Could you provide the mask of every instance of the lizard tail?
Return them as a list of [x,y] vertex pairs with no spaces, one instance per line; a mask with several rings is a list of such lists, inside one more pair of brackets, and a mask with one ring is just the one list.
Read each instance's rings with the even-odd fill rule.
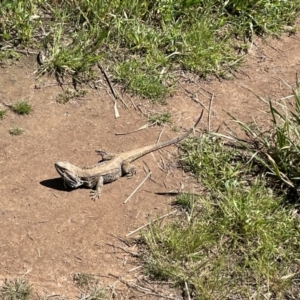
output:
[[126,156],[123,157],[123,160],[133,161],[139,158],[140,157],[145,155],[149,153],[168,146],[174,144],[178,143],[190,135],[196,127],[197,127],[201,120],[203,115],[203,109],[199,117],[193,127],[190,128],[187,132],[182,135],[170,140],[153,145],[146,146],[126,153]]

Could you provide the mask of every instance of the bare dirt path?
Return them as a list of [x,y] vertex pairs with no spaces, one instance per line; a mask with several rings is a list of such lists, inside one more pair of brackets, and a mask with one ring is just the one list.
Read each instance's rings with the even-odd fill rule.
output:
[[[122,245],[116,236],[123,238],[131,231],[153,219],[171,210],[169,197],[154,194],[158,192],[185,189],[195,186],[189,177],[174,167],[176,147],[169,147],[165,150],[148,155],[136,162],[138,174],[131,179],[123,178],[104,186],[101,198],[95,202],[89,200],[89,189],[67,190],[53,167],[54,161],[67,160],[79,166],[93,165],[97,160],[94,150],[102,148],[112,152],[121,152],[156,142],[162,127],[154,127],[129,135],[114,135],[120,132],[129,132],[146,124],[147,120],[135,108],[123,109],[119,102],[120,118],[115,119],[112,98],[108,95],[106,86],[96,91],[88,90],[88,94],[81,99],[72,100],[65,105],[56,103],[56,97],[63,91],[55,85],[47,86],[55,82],[54,78],[41,77],[47,87],[35,88],[39,82],[35,79],[36,57],[24,57],[14,65],[0,67],[0,103],[9,103],[24,99],[33,106],[33,112],[27,116],[18,116],[11,112],[0,122],[0,258],[0,279],[22,277],[28,279],[38,293],[60,294],[73,298],[80,293],[71,280],[74,273],[87,273],[97,275],[103,284],[110,284],[116,281],[109,273],[125,278],[132,278],[141,271],[128,271],[137,266],[129,259],[129,255],[111,245]],[[215,130],[224,120],[228,120],[227,111],[245,122],[256,116],[261,122],[267,122],[260,110],[264,107],[246,87],[265,98],[279,99],[292,93],[286,83],[294,86],[296,73],[300,72],[300,34],[293,36],[265,43],[257,39],[252,45],[246,61],[233,80],[227,81],[210,80],[204,81],[183,78],[182,86],[168,101],[168,106],[153,106],[146,101],[134,101],[145,111],[169,110],[172,115],[172,126],[179,128],[189,128],[194,122],[203,107],[207,108],[213,96],[211,129]],[[148,180],[126,205],[122,203],[145,177],[144,166],[149,167],[152,172],[152,180]],[[8,131],[13,125],[25,129],[21,136],[11,136]],[[178,135],[169,127],[163,133],[161,139],[166,139]],[[201,129],[207,129],[207,122],[203,121]],[[132,106],[128,96],[124,96],[125,101]]]

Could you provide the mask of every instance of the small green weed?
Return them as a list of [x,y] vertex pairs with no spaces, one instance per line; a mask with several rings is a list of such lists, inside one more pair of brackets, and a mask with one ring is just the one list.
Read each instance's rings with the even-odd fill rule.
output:
[[178,195],[173,203],[173,205],[180,207],[185,210],[187,210],[189,211],[193,209],[196,199],[197,198],[188,193],[182,193]]
[[87,91],[85,90],[76,91],[76,90],[67,89],[64,93],[59,94],[56,98],[56,102],[60,103],[61,104],[65,104],[71,100],[71,99],[75,98],[79,98],[84,97],[87,93]]
[[170,113],[166,112],[162,113],[160,113],[154,114],[149,117],[149,122],[154,125],[159,125],[159,126],[166,123],[170,123],[172,121],[170,120],[171,116]]
[[7,60],[8,60],[9,63],[10,61],[11,60],[17,60],[19,59],[21,55],[15,51],[13,50],[4,50],[6,51],[1,51],[0,54],[0,61]]
[[139,94],[145,98],[149,98],[153,100],[163,101],[169,90],[164,84],[159,74],[156,70],[152,70],[152,66],[143,65],[142,61],[138,61],[137,58],[126,62],[121,63],[115,67],[115,75],[117,79],[127,86],[130,91]]
[[86,296],[85,295],[85,299],[90,300],[106,300],[107,298],[106,294],[105,289],[104,289],[98,285],[94,285],[96,286],[91,287],[88,292]]
[[0,298],[4,300],[29,300],[31,296],[31,286],[29,285],[27,281],[19,280],[21,279],[18,279],[14,280],[10,280],[12,281],[5,280],[5,281],[1,288],[0,293]]
[[85,292],[84,299],[93,300],[103,300],[107,299],[105,289],[100,286],[98,280],[93,276],[89,274],[83,273],[78,273],[73,276],[74,283],[80,288],[84,290],[85,290]]
[[0,109],[0,119],[3,119],[5,117],[7,110],[3,109]]
[[97,284],[97,279],[93,276],[89,274],[83,273],[78,273],[73,276],[73,280],[76,285],[81,288],[87,288],[93,285]]
[[32,106],[25,101],[21,100],[11,105],[10,106],[11,110],[16,113],[20,115],[28,115],[32,110]]
[[9,133],[12,135],[20,135],[22,134],[24,130],[17,126],[15,126],[9,129]]

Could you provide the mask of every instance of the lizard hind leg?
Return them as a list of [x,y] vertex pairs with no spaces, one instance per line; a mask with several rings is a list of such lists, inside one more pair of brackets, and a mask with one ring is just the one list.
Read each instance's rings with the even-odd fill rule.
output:
[[96,154],[101,156],[101,161],[105,161],[113,159],[116,155],[116,154],[104,151],[105,150],[98,149],[100,150],[95,150]]
[[125,176],[131,177],[136,174],[136,167],[132,164],[128,162],[123,162],[122,167],[122,175],[127,175]]
[[98,180],[94,191],[93,189],[90,193],[91,198],[93,201],[97,200],[100,196],[104,181],[103,176],[100,176]]

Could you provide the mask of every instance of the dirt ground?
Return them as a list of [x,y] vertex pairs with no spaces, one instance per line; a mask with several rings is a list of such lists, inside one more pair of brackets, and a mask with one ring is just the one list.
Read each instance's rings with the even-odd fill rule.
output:
[[[65,160],[79,166],[91,165],[97,162],[96,149],[105,149],[111,152],[121,152],[156,142],[163,127],[153,127],[134,133],[123,135],[115,134],[130,132],[146,124],[147,120],[140,110],[146,113],[168,110],[172,116],[172,125],[166,126],[161,136],[161,141],[175,136],[192,125],[204,107],[205,114],[196,134],[208,128],[207,109],[212,98],[211,130],[216,130],[223,121],[229,121],[226,111],[244,121],[250,121],[253,116],[260,122],[268,122],[260,110],[265,107],[247,88],[261,96],[275,100],[291,94],[288,85],[295,86],[295,76],[300,70],[300,34],[266,42],[258,39],[251,46],[248,57],[233,79],[226,81],[214,79],[204,81],[182,73],[182,84],[174,95],[168,99],[166,106],[153,105],[146,100],[130,99],[130,95],[122,95],[129,108],[125,109],[121,102],[117,102],[120,118],[114,117],[113,100],[104,78],[98,84],[99,90],[87,89],[87,95],[64,104],[56,103],[57,96],[63,92],[57,85],[55,79],[47,76],[37,79],[35,73],[37,65],[35,56],[23,56],[20,61],[10,66],[3,64],[0,69],[0,103],[9,104],[21,99],[28,101],[33,106],[33,112],[25,116],[19,116],[10,111],[0,123],[0,227],[0,283],[6,278],[26,278],[39,296],[60,294],[73,300],[81,291],[73,285],[72,277],[76,273],[87,273],[95,275],[103,284],[116,288],[116,299],[142,297],[149,300],[153,295],[137,294],[116,278],[133,282],[142,275],[138,262],[131,259],[129,254],[120,249],[126,245],[121,241],[127,234],[159,216],[171,211],[171,197],[156,194],[160,192],[197,189],[197,184],[186,174],[176,168],[176,146],[171,146],[164,150],[149,154],[136,161],[137,175],[130,179],[122,178],[104,186],[100,200],[90,201],[88,189],[66,190],[53,165],[56,161]],[[152,175],[125,205],[123,202],[146,176],[144,168],[150,168]],[[9,129],[15,125],[24,129],[24,134],[17,136],[9,135]],[[168,295],[174,299],[180,299],[180,295]],[[180,129],[177,133],[172,130],[173,125]],[[129,251],[138,252],[137,248],[133,246]],[[141,109],[135,110],[133,103]]]

